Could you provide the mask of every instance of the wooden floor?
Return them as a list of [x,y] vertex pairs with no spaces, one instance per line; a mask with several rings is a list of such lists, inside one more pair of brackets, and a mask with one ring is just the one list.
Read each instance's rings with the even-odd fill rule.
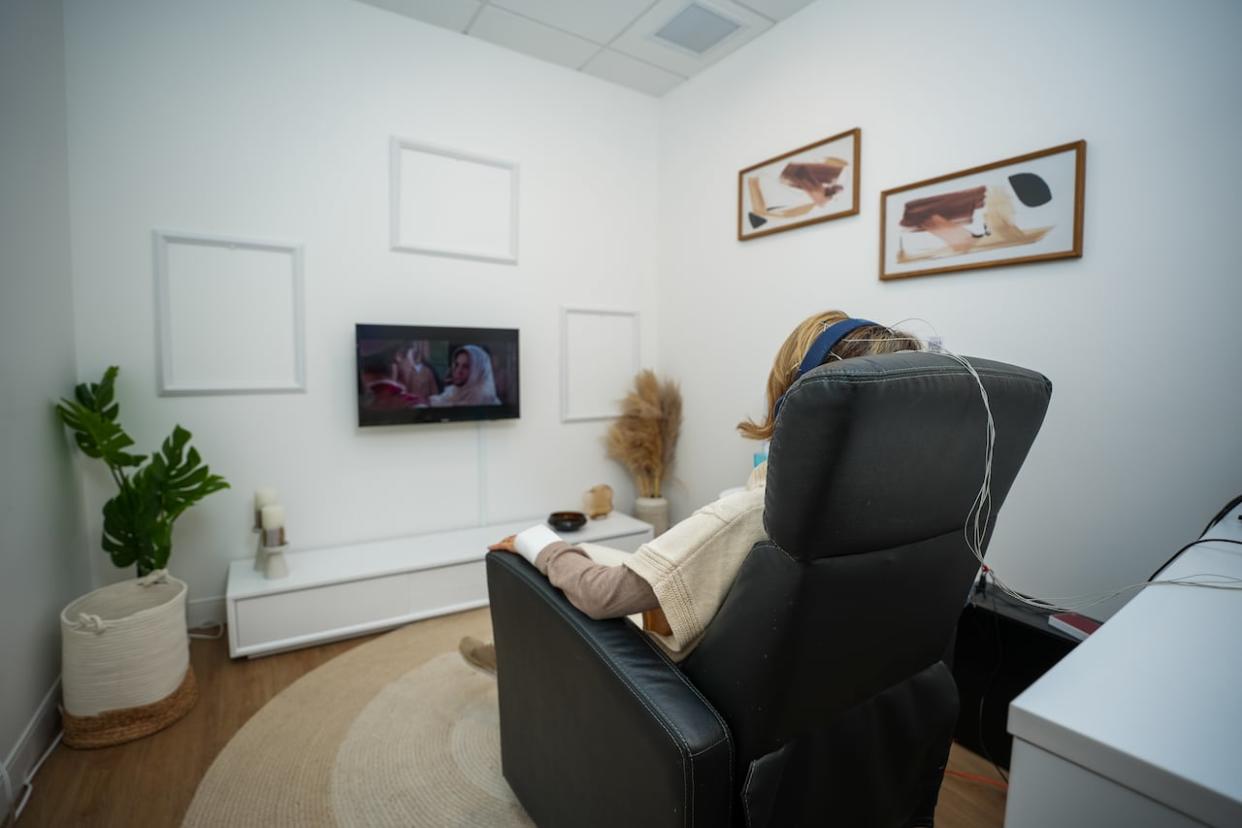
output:
[[[41,826],[104,826],[123,828],[178,826],[211,762],[239,728],[272,697],[305,673],[370,638],[359,638],[254,660],[230,661],[225,640],[193,640],[190,651],[200,690],[200,700],[191,713],[170,728],[142,740],[110,748],[82,751],[58,747],[37,775],[32,796],[16,828]],[[942,788],[937,815],[937,828],[990,828],[1003,825],[1005,794],[1000,789],[949,774]],[[950,761],[949,770],[999,779],[991,765],[976,755],[955,745]]]

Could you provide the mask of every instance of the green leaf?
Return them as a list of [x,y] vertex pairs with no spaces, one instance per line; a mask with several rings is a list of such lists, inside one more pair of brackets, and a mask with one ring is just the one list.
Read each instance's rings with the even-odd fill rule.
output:
[[94,410],[95,406],[95,401],[94,396],[90,389],[92,387],[85,383],[75,386],[75,398],[80,405],[86,408]]
[[171,554],[172,544],[171,538],[173,525],[172,520],[169,519],[158,523],[152,536],[152,554],[150,570],[166,568]]
[[136,563],[141,567],[155,558],[151,539],[159,520],[159,499],[151,498],[150,493],[132,488],[120,493],[106,503],[103,510],[104,524],[102,546],[110,555],[114,564],[119,567],[127,567]]
[[87,456],[101,459],[115,469],[139,466],[146,457],[130,454],[123,450],[133,445],[133,441],[116,422],[107,419],[101,414],[79,403],[63,399],[57,409],[63,422],[75,432],[74,437],[77,444]]
[[145,457],[124,452],[135,443],[116,422],[120,406],[114,403],[114,386],[119,369],[114,365],[106,370],[100,384],[79,384],[75,389],[75,400],[62,399],[56,409],[63,423],[75,432],[74,437],[76,443],[87,456],[103,460],[115,471],[140,465]]
[[184,451],[192,434],[178,425],[162,445],[161,453],[153,455],[150,462],[137,476],[141,485],[159,493],[161,507],[170,522],[195,503],[207,496],[229,486],[220,476],[211,474],[209,467],[203,464],[197,450],[192,447]]
[[127,478],[123,469],[140,467],[149,458],[125,451],[135,443],[116,421],[119,415],[119,406],[115,401],[115,382],[119,368],[111,365],[97,384],[78,384],[73,399],[62,399],[56,407],[60,420],[73,432],[74,440],[85,455],[104,460],[113,472],[121,491],[105,504],[102,546],[118,567],[136,566],[140,575],[166,567],[171,553],[173,525],[182,512],[206,496],[230,486],[223,478],[211,473],[196,450],[188,446],[192,434],[178,424],[147,464]]
[[119,372],[118,366],[110,366],[106,371],[100,383],[92,387],[96,400],[96,410],[103,414],[114,401],[114,387],[116,378]]
[[[100,383],[83,383],[75,386],[75,396],[78,402],[87,409],[100,413],[104,413],[113,402],[115,381],[120,369],[116,366],[110,366],[105,372]],[[115,419],[114,413],[109,419]]]

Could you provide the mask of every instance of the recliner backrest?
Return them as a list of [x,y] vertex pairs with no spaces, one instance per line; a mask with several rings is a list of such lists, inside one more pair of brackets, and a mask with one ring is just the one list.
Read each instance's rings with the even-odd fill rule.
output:
[[[765,510],[768,540],[755,545],[699,646],[681,666],[723,715],[732,730],[741,766],[831,722],[838,714],[934,665],[945,653],[978,565],[965,544],[964,525],[983,478],[986,416],[978,385],[964,367],[942,354],[910,352],[834,362],[811,371],[790,388],[779,416],[770,452]],[[987,389],[996,430],[992,475],[992,524],[1042,423],[1052,384],[1038,373],[988,360],[969,358]]]

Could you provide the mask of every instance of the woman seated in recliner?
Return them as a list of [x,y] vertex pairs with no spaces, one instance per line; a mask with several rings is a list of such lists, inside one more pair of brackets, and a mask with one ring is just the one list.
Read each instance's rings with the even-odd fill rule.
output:
[[[489,549],[520,554],[537,567],[577,608],[594,619],[614,618],[658,610],[656,621],[647,627],[671,658],[678,661],[690,653],[723,601],[737,572],[753,545],[765,537],[763,522],[766,463],[754,468],[744,491],[729,495],[704,507],[630,555],[593,544],[570,546],[543,523],[501,541]],[[762,424],[746,420],[737,426],[742,435],[755,440],[770,440],[783,396],[801,374],[832,360],[921,349],[921,343],[911,335],[864,320],[850,318],[840,311],[826,311],[807,318],[789,334],[777,354],[767,382],[768,412]],[[468,637],[461,642],[462,655],[472,664],[494,672],[495,658],[493,647]]]

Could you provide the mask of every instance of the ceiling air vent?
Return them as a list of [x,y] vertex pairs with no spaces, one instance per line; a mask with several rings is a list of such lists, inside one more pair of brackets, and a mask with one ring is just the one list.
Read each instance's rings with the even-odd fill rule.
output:
[[703,5],[691,3],[655,32],[653,37],[662,42],[690,52],[696,55],[702,55],[741,28],[740,24]]

